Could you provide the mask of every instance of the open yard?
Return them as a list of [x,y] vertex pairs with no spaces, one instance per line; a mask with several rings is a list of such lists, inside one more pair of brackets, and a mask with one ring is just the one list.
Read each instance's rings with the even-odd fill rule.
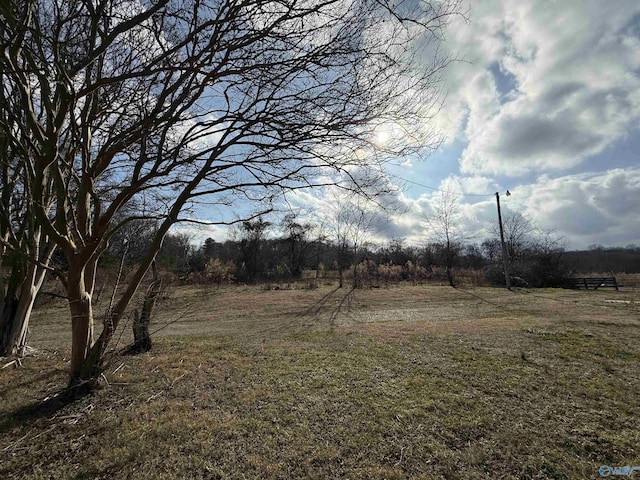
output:
[[[0,478],[280,478],[567,479],[600,478],[599,467],[640,466],[640,291],[629,288],[616,291],[461,289],[409,285],[351,292],[326,285],[316,290],[291,289],[265,290],[258,287],[176,287],[157,305],[153,351],[138,357],[114,354],[99,392],[68,405],[45,400],[65,386],[70,330],[65,301],[49,301],[33,314],[31,342],[37,352],[24,360],[23,367],[0,370]],[[119,349],[130,341],[129,326],[118,345]]]

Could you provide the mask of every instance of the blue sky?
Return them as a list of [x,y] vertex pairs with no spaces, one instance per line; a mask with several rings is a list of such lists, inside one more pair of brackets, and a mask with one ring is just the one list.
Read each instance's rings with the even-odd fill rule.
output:
[[[460,223],[466,237],[482,241],[496,215],[494,192],[510,191],[512,196],[502,198],[502,207],[523,213],[541,228],[554,231],[573,250],[596,244],[611,246],[640,245],[640,2],[628,0],[596,1],[481,0],[467,3],[468,19],[458,18],[446,33],[445,49],[464,61],[454,62],[444,74],[445,103],[434,124],[446,139],[438,151],[427,158],[411,160],[389,172],[415,183],[402,182],[395,177],[389,179],[401,186],[393,201],[402,206],[402,214],[395,214],[371,236],[374,241],[400,237],[417,244],[428,240],[430,235],[426,221],[440,192],[414,183],[458,193],[461,210]],[[290,199],[294,208],[317,210],[322,201],[321,194],[303,193]],[[213,227],[196,235],[225,240],[225,228]]]

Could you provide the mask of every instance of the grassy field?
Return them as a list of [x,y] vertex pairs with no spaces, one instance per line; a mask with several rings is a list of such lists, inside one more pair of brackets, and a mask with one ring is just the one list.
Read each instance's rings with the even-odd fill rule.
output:
[[[101,388],[95,394],[67,405],[49,399],[65,384],[69,340],[67,311],[64,303],[49,302],[35,311],[31,339],[37,353],[25,359],[22,368],[0,369],[0,478],[335,478],[566,479],[599,478],[599,466],[640,465],[640,293],[635,290],[586,292],[558,290],[515,291],[484,288],[465,291],[442,287],[412,285],[350,292],[325,285],[318,290],[185,287],[173,288],[157,308],[155,344],[151,353],[135,357],[114,353]],[[128,328],[118,346],[130,341]]]

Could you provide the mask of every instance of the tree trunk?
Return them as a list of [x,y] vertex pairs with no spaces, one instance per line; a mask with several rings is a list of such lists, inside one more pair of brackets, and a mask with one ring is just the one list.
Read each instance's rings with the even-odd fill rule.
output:
[[446,273],[449,284],[451,287],[456,288],[455,280],[453,274],[452,267],[448,266],[446,268]]
[[0,305],[0,356],[7,356],[11,354],[11,346],[14,335],[14,321],[19,301],[18,294],[19,286],[24,277],[24,265],[21,263],[14,263],[5,288],[4,282],[4,278],[0,277],[0,291],[3,296]]
[[[117,304],[110,313],[97,340],[93,343],[93,317],[91,313],[91,341],[82,344],[83,332],[79,330],[77,338],[72,336],[73,342],[78,348],[85,347],[84,359],[79,365],[72,362],[70,383],[71,387],[80,383],[90,390],[94,387],[103,367],[103,362],[107,347],[113,336],[126,309],[161,247],[165,235],[170,226],[174,223],[179,210],[176,206],[175,212],[167,218],[158,231],[149,249],[146,257],[142,260]],[[95,279],[95,264],[92,270],[93,282]],[[71,285],[71,266],[69,272],[69,285]]]
[[353,259],[353,277],[352,288],[354,289],[358,288],[359,284],[358,273],[357,275],[358,257],[358,246],[354,244]]
[[0,322],[0,356],[16,355],[23,356],[25,351],[29,320],[37,295],[43,284],[47,271],[45,266],[48,265],[55,247],[54,242],[49,242],[43,249],[40,256],[40,230],[34,232],[33,243],[35,255],[28,261],[16,261],[13,265],[6,293],[0,283],[0,292],[4,293],[4,298],[0,308],[1,315]]
[[92,379],[95,373],[92,368],[87,368],[86,362],[89,351],[93,345],[94,327],[94,320],[91,292],[86,289],[86,277],[87,269],[86,265],[70,262],[68,275],[67,294],[72,322],[72,349],[70,371],[70,387],[76,387]]
[[12,354],[12,340],[15,335],[15,320],[18,304],[19,302],[17,297],[15,288],[12,288],[10,281],[9,285],[3,299],[0,310],[0,356],[8,356]]
[[353,274],[353,278],[352,285],[353,289],[356,289],[358,286],[358,281],[357,268],[357,264],[355,258],[356,258],[354,255]]
[[134,313],[134,322],[133,327],[134,339],[134,343],[130,350],[133,353],[143,353],[151,350],[152,343],[149,331],[149,326],[151,319],[152,312],[156,298],[160,291],[161,287],[161,280],[158,275],[155,260],[152,264],[153,278],[152,282],[149,286],[144,299],[141,314],[139,315],[137,309]]
[[34,264],[30,264],[24,274],[23,265],[14,267],[17,271],[12,274],[2,307],[2,316],[0,320],[0,356],[16,355],[20,356],[24,355],[29,321],[32,309],[37,295],[45,277],[46,271]]
[[8,346],[12,355],[24,356],[27,341],[27,336],[30,317],[36,298],[44,280],[46,272],[44,270],[33,265],[25,281],[22,286],[13,322],[12,334],[9,338]]
[[452,246],[449,238],[447,238],[446,249],[446,273],[449,284],[451,287],[456,288],[455,281],[453,274],[453,255]]

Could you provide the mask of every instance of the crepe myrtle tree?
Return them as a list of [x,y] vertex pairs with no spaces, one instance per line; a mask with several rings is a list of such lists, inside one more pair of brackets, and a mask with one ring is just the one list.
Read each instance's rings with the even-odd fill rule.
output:
[[[19,143],[12,140],[22,133],[14,129],[21,112],[5,108],[0,108],[0,123],[7,128],[0,132],[0,182],[2,189],[0,196],[0,336],[0,356],[16,355],[21,356],[26,352],[29,317],[38,293],[44,281],[56,245],[43,231],[42,226],[35,221],[29,183],[25,181],[26,162],[20,160],[30,152],[19,149]],[[0,89],[0,105],[10,105],[6,89]],[[51,206],[51,195],[46,193],[43,197],[45,211]],[[4,83],[4,75],[0,70],[0,82]],[[50,185],[46,185],[50,192]]]
[[[38,293],[44,281],[56,245],[44,234],[41,226],[37,225],[31,213],[32,209],[28,202],[22,203],[5,203],[3,198],[1,210],[7,209],[7,222],[0,220],[0,227],[2,231],[2,243],[0,247],[0,265],[4,268],[0,273],[0,356],[18,355],[23,356],[27,346],[27,335],[30,315]],[[23,199],[24,192],[18,192],[14,182],[10,180],[2,185],[9,191]],[[2,176],[5,180],[6,169]]]
[[[438,141],[428,122],[439,106],[439,73],[451,59],[440,56],[438,46],[447,23],[459,11],[458,1],[332,0],[4,0],[0,6],[0,67],[5,110],[0,133],[19,154],[2,162],[19,162],[27,187],[33,227],[64,252],[69,268],[58,276],[66,290],[71,317],[72,345],[69,386],[91,387],[100,374],[108,344],[171,226],[182,219],[181,212],[198,203],[234,205],[239,199],[269,201],[293,189],[332,184],[349,177],[352,169],[431,147]],[[129,222],[141,218],[156,218],[158,227],[146,253],[124,288],[96,338],[93,299],[97,262],[115,234]],[[376,130],[391,125],[395,133],[391,141],[376,143]],[[120,216],[132,202],[143,207],[135,214]],[[350,188],[357,190],[364,186],[350,181]]]

